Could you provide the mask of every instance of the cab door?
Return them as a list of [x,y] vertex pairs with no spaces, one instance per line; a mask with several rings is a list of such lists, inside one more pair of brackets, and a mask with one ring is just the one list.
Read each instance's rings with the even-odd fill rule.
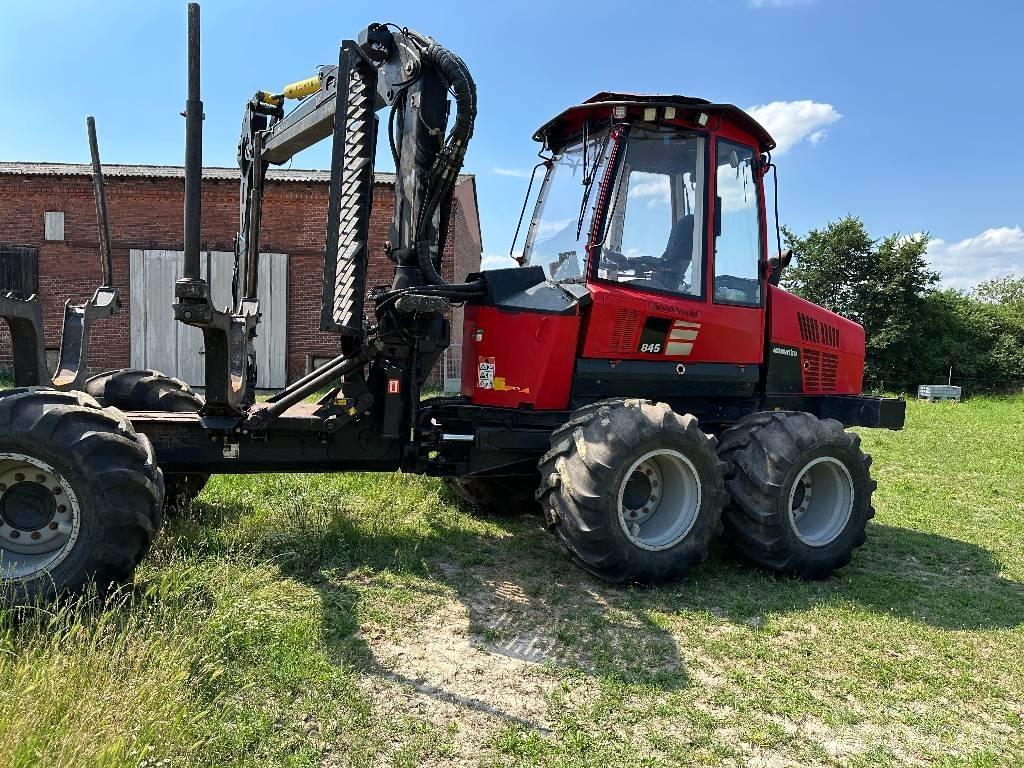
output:
[[[586,379],[598,377],[607,384],[610,369],[615,369],[615,376],[651,381],[670,380],[673,393],[714,390],[717,394],[744,395],[754,391],[764,354],[763,206],[755,147],[720,134],[710,137],[690,165],[668,158],[658,161],[649,147],[635,152],[635,134],[631,139],[604,243],[593,251],[589,285],[593,301],[581,345],[578,375]],[[682,230],[691,225],[683,218],[692,218],[692,252],[683,272],[667,263],[660,269],[657,260],[678,258],[679,249],[670,246]],[[666,172],[658,176],[659,162]],[[708,179],[705,169],[714,168]]]
[[[764,303],[762,205],[754,146],[723,137],[714,137],[706,153],[702,145],[693,153],[694,138],[679,144],[675,151],[695,155],[687,166],[660,159],[633,136],[608,219],[608,232],[601,246],[592,250],[589,286],[593,300],[581,349],[582,357],[758,365],[764,358]],[[706,185],[706,167],[716,169]]]
[[711,284],[702,329],[705,343],[694,349],[696,360],[717,361],[745,364],[761,364],[764,358],[765,294],[763,204],[757,150],[752,146],[720,135],[715,138],[713,152],[715,172],[713,177],[712,224],[709,228],[709,257],[708,273]]

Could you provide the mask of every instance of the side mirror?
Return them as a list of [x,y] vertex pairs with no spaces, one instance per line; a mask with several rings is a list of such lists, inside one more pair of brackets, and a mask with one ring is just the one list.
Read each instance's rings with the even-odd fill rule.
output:
[[792,249],[787,249],[768,259],[768,283],[771,285],[778,285],[783,271],[791,262],[793,255]]

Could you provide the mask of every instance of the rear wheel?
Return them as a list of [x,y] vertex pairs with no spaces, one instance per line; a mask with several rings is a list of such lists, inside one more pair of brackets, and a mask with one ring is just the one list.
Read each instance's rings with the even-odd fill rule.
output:
[[540,480],[534,476],[484,477],[463,477],[449,478],[446,482],[455,495],[475,509],[487,514],[500,515],[512,515],[527,512],[532,513],[540,510],[535,495]]
[[112,584],[127,579],[149,547],[161,523],[163,480],[147,437],[135,433],[129,421],[119,412],[103,408],[92,398],[80,392],[60,392],[42,387],[0,392],[0,587],[6,600],[22,604],[81,589],[93,578],[101,593]]
[[[204,404],[203,399],[184,382],[156,371],[144,369],[122,369],[99,374],[86,381],[85,390],[103,405],[112,406],[124,411],[153,411],[198,412]],[[210,475],[205,473],[166,473],[164,477],[166,489],[166,506],[169,512],[187,508],[198,495],[209,480]]]
[[676,414],[666,404],[640,400],[619,400],[587,406],[551,436],[552,448],[540,461],[542,483],[538,494],[548,525],[573,556],[590,571],[610,581],[653,583],[676,579],[707,558],[710,542],[721,530],[720,513],[727,499],[723,483],[724,465],[715,455],[715,440],[701,431],[694,416]]
[[725,513],[726,539],[743,557],[767,569],[807,579],[825,578],[850,562],[853,550],[866,542],[866,523],[874,514],[870,498],[876,486],[869,473],[871,458],[860,449],[860,436],[845,431],[840,421],[821,420],[805,412],[767,412],[752,414],[721,434],[719,455],[731,466],[727,486],[733,501]]

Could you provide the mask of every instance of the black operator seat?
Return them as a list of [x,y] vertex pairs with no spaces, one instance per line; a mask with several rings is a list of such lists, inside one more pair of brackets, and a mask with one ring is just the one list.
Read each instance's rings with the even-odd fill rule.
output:
[[688,268],[692,259],[694,231],[694,214],[686,214],[673,225],[666,248],[661,257],[667,273],[676,286],[680,283]]

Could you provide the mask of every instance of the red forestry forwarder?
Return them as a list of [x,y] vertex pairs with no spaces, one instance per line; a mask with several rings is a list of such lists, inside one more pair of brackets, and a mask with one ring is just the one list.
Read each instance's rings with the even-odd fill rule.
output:
[[[539,128],[543,174],[519,267],[472,274],[465,283],[448,284],[440,268],[454,189],[476,116],[476,88],[463,61],[432,39],[390,24],[374,24],[341,46],[339,63],[277,93],[257,92],[246,107],[240,144],[241,192],[233,305],[215,308],[200,268],[201,120],[198,5],[189,5],[189,91],[186,107],[185,265],[173,309],[176,319],[204,332],[205,398],[157,371],[119,370],[84,378],[90,321],[116,311],[102,176],[92,140],[104,285],[89,306],[67,308],[61,370],[52,380],[45,366],[38,297],[0,296],[0,311],[12,329],[17,389],[0,393],[0,578],[13,601],[37,600],[95,581],[101,590],[129,577],[160,527],[163,510],[189,501],[212,473],[402,471],[446,477],[458,493],[478,507],[509,511],[540,503],[547,525],[581,566],[612,582],[673,580],[706,558],[711,540],[722,532],[739,555],[765,568],[803,578],[823,578],[850,561],[872,515],[870,461],[847,426],[902,428],[903,401],[862,396],[864,329],[777,287],[789,253],[769,258],[764,188],[774,142],[762,126],[737,107],[689,97],[601,93]],[[321,325],[340,334],[339,356],[263,402],[255,403],[255,339],[260,313],[256,299],[263,186],[267,168],[328,137],[333,140]],[[396,266],[392,285],[365,286],[377,112],[390,106],[388,134],[397,171],[396,200],[387,253]],[[449,341],[448,307],[465,304],[462,396],[420,400],[420,389]]]

